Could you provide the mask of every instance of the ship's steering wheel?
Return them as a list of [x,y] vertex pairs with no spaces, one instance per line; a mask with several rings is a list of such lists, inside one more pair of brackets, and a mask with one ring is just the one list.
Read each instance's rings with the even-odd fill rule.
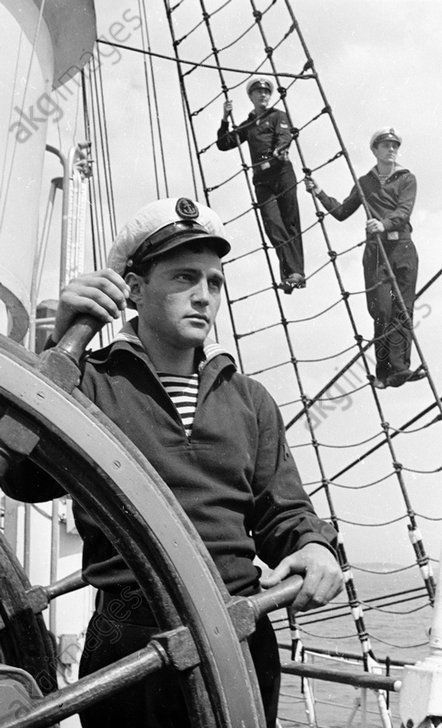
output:
[[[291,602],[300,588],[301,577],[294,577],[278,587],[249,598],[231,598],[196,531],[169,489],[149,463],[117,427],[77,389],[79,356],[96,329],[96,325],[82,318],[55,348],[38,358],[4,336],[0,338],[0,442],[3,468],[9,467],[10,458],[25,457],[50,474],[94,519],[130,567],[147,597],[154,602],[160,625],[159,633],[140,651],[71,685],[42,697],[33,697],[27,707],[27,714],[0,722],[1,728],[49,726],[97,701],[121,687],[168,666],[179,672],[193,727],[198,728],[259,728],[265,725],[258,687],[246,640],[254,630],[256,621],[262,614]],[[30,591],[22,579],[23,595]],[[0,705],[2,688],[2,676],[0,671]],[[47,660],[47,653],[42,649],[42,659]]]

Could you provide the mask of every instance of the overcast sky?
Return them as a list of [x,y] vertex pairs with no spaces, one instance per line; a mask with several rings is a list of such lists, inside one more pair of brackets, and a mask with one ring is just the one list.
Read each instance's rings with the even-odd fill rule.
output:
[[[441,145],[439,139],[441,112],[440,75],[442,60],[440,33],[442,10],[439,0],[297,0],[292,5],[357,174],[364,173],[375,163],[367,142],[375,130],[386,125],[396,127],[404,137],[398,161],[418,176],[418,198],[413,216],[414,238],[420,257],[420,286],[440,267],[439,237],[442,221],[440,198]],[[104,93],[118,226],[156,193],[142,56],[100,45]],[[332,447],[319,448],[327,477],[331,477],[378,440],[379,418],[368,389],[329,404],[327,410],[312,410],[317,440]],[[299,362],[304,391],[312,397],[354,353],[354,349],[337,357],[333,355],[355,343],[342,301],[325,315],[290,327],[295,354],[301,361],[326,357],[325,362]],[[170,196],[194,195],[175,67],[172,61],[153,59]],[[187,77],[191,110],[206,107],[194,119],[199,148],[210,147],[202,157],[207,187],[215,187],[240,169],[237,151],[222,154],[212,146],[222,111],[222,98],[212,101],[221,89],[215,70],[199,70]],[[263,252],[249,253],[261,244],[252,212],[226,227],[234,247],[232,255],[250,254],[225,268],[231,296],[240,297],[270,285]],[[390,478],[377,486],[357,491],[334,487],[331,492],[337,512],[347,521],[377,523],[402,517],[404,509],[397,478]],[[342,522],[342,529],[353,560],[409,563],[413,560],[404,519],[392,527],[360,528]],[[136,1],[99,0],[96,4],[99,37],[141,47]],[[282,299],[285,316],[290,320],[310,317],[339,300],[339,291],[331,266],[312,278],[306,289]],[[440,358],[440,281],[416,306],[417,333],[440,392],[442,381]],[[398,460],[412,469],[431,470],[440,466],[440,423],[420,432],[395,439]],[[396,428],[433,400],[427,381],[380,393],[387,421]],[[372,336],[372,325],[365,308],[363,279],[360,248],[338,259],[345,289],[356,294],[349,298],[359,331],[366,339]],[[273,329],[242,341],[245,370],[251,372],[289,359],[283,335]],[[339,151],[336,138],[326,116],[301,131],[300,142],[309,167],[319,166]],[[235,315],[239,332],[273,324],[279,316],[272,290],[236,304]],[[414,510],[432,519],[442,514],[442,498],[437,477],[404,472]],[[225,46],[252,22],[248,2],[234,0],[211,19],[218,48]],[[67,152],[74,139],[81,139],[81,110],[76,90],[69,101],[58,100],[64,113],[59,123],[49,122],[48,141]],[[251,205],[242,173],[210,194],[210,202],[225,222]],[[294,125],[301,128],[324,106],[312,81],[298,81],[288,93],[288,104]],[[256,27],[245,39],[220,55],[222,65],[252,71],[263,59],[263,44]],[[302,447],[310,438],[303,420],[287,434],[305,482],[315,481],[321,476],[312,448]],[[338,481],[353,488],[392,472],[391,457],[384,448]],[[152,51],[173,56],[162,0],[149,0],[147,8]],[[344,223],[327,223],[333,248],[340,252],[363,239],[364,217],[360,211]],[[290,365],[259,376],[281,404],[300,397]],[[341,159],[315,175],[326,191],[342,199],[351,189],[351,176]],[[305,60],[294,32],[274,55],[280,73],[299,73]],[[307,275],[327,261],[326,246],[317,226],[304,236]],[[262,20],[270,44],[275,45],[290,28],[288,15],[282,0]],[[199,62],[211,49],[203,26],[179,44],[181,58]],[[250,107],[244,88],[245,74],[225,72],[227,85],[243,84],[231,92],[236,123],[246,116]],[[174,14],[178,37],[187,34],[201,16],[197,0],[185,0]],[[439,553],[440,522],[420,519],[420,526],[433,557]],[[311,200],[300,184],[299,191],[303,228],[316,221]],[[55,298],[58,272],[49,265],[41,295]],[[359,366],[352,369],[351,382],[340,382],[345,392],[365,383],[365,375]],[[224,307],[220,327],[221,338],[232,344],[229,320]],[[44,198],[51,176],[60,172],[52,158],[46,166]],[[303,178],[299,156],[293,147],[290,155],[299,178]],[[282,409],[286,420],[299,410],[299,403]],[[322,515],[329,511],[322,495],[314,500]],[[372,437],[374,442],[358,447],[341,447]],[[209,13],[225,3],[206,2]],[[57,259],[55,234],[50,258]],[[158,129],[152,131],[158,149]],[[199,199],[205,199],[198,180]],[[165,193],[165,180],[161,180],[161,195]]]

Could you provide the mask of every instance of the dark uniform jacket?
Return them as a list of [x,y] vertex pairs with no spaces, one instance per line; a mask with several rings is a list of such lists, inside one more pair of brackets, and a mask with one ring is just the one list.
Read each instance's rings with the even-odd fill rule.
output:
[[[231,593],[249,593],[256,589],[260,571],[251,563],[256,553],[273,568],[282,558],[310,542],[321,543],[333,550],[336,536],[334,529],[315,515],[309,499],[301,485],[298,472],[286,442],[283,423],[277,406],[262,385],[237,372],[232,358],[213,343],[201,354],[199,395],[191,439],[186,436],[179,414],[160,381],[130,322],[123,330],[127,332],[108,347],[93,353],[87,358],[81,389],[132,441],[148,459],[168,485],[200,534]],[[90,516],[74,504],[77,527],[84,541],[83,569],[86,580],[98,588],[111,592],[135,581],[131,572]]]
[[[416,178],[408,169],[400,167],[393,172],[382,186],[376,168],[372,168],[367,174],[359,178],[359,182],[366,198],[372,217],[379,220],[383,223],[385,230],[383,237],[388,240],[410,241],[412,228],[410,218],[414,206],[416,195]],[[357,188],[355,185],[349,195],[341,204],[336,200],[322,191],[317,195],[326,209],[338,220],[344,220],[356,211],[361,204],[361,199]]]
[[267,174],[269,170],[277,170],[285,164],[291,163],[272,156],[276,149],[288,148],[292,139],[286,113],[276,109],[270,109],[257,116],[255,111],[250,112],[249,117],[234,130],[229,130],[229,122],[223,120],[217,134],[217,147],[223,152],[238,146],[237,138],[240,143],[248,142],[252,164],[254,169],[254,181]]

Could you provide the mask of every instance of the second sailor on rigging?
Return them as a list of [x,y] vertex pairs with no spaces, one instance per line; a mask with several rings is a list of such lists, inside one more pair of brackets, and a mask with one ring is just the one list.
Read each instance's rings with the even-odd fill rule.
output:
[[[361,191],[365,197],[370,216],[366,223],[367,240],[363,258],[364,275],[368,310],[374,321],[374,343],[376,359],[376,376],[373,383],[376,388],[383,389],[388,386],[396,387],[423,378],[426,374],[420,367],[415,371],[410,369],[414,303],[418,268],[418,256],[411,236],[412,228],[410,220],[416,197],[416,178],[410,170],[397,164],[397,154],[403,139],[393,127],[385,127],[375,132],[370,141],[370,148],[376,159],[376,165],[366,174],[359,178],[359,185],[354,185],[348,197],[341,203],[324,192],[313,178],[306,178],[307,191],[315,194],[325,208],[339,221],[343,221],[353,214],[362,204]],[[393,274],[396,286],[390,276],[387,264],[379,248],[380,243]]]
[[273,88],[272,82],[266,77],[254,77],[247,85],[247,92],[254,107],[246,120],[233,130],[229,129],[229,116],[232,110],[232,102],[228,100],[224,103],[223,116],[217,136],[217,147],[222,151],[230,150],[247,140],[249,146],[253,170],[253,182],[266,233],[278,256],[281,279],[280,286],[284,292],[290,294],[294,288],[305,288],[304,263],[299,211],[297,199],[297,183],[293,167],[288,157],[288,148],[292,139],[289,122],[284,112],[274,108],[268,108]]

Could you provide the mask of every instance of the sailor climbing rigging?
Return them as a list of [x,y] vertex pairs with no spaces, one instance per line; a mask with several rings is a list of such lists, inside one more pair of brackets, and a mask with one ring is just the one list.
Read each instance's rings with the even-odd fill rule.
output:
[[247,92],[254,107],[246,120],[233,130],[229,130],[229,119],[232,109],[232,102],[228,100],[224,103],[223,115],[217,138],[218,149],[225,151],[235,148],[244,141],[248,141],[253,169],[253,182],[266,233],[275,249],[279,260],[281,280],[280,286],[285,293],[290,294],[294,288],[305,288],[304,263],[299,211],[297,199],[297,183],[293,167],[288,156],[288,148],[292,139],[287,115],[282,111],[268,107],[274,84],[266,77],[254,77],[247,85]]
[[[418,257],[411,235],[410,216],[414,206],[416,194],[416,178],[409,170],[397,164],[396,159],[402,139],[394,128],[382,128],[374,133],[370,141],[370,148],[377,160],[376,165],[365,175],[359,178],[360,187],[366,198],[371,215],[366,224],[367,240],[363,260],[368,311],[374,320],[374,338],[376,358],[376,377],[373,384],[381,390],[387,386],[400,386],[406,382],[422,378],[425,374],[422,370],[412,371],[410,367],[411,333],[418,266]],[[358,188],[354,186],[349,195],[341,204],[322,190],[312,177],[306,179],[307,190],[314,193],[332,216],[341,221],[352,215],[362,203]],[[405,306],[406,313],[402,308],[378,246],[379,235]]]

